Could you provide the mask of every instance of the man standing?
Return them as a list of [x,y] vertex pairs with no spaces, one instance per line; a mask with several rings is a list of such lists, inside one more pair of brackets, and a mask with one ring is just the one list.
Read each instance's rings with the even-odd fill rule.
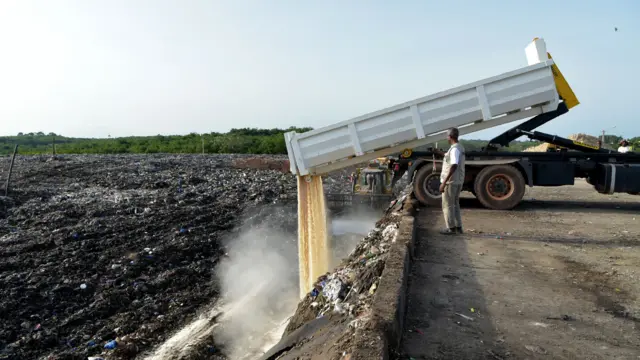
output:
[[439,190],[442,194],[442,207],[444,215],[446,227],[440,234],[463,234],[459,201],[459,197],[463,186],[465,174],[465,154],[464,147],[458,142],[459,132],[458,128],[451,128],[448,132],[448,141],[451,146],[448,151],[444,154],[442,171],[440,179],[441,183]]

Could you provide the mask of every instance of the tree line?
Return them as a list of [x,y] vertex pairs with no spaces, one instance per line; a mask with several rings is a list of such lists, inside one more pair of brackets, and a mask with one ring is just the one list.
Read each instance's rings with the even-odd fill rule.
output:
[[[226,133],[213,132],[201,134],[193,133],[186,135],[167,135],[145,136],[110,138],[74,138],[62,136],[54,133],[20,133],[15,136],[8,136],[0,137],[0,155],[9,155],[13,150],[14,146],[18,143],[20,149],[19,154],[51,154],[55,143],[56,154],[112,154],[179,153],[199,153],[203,152],[211,154],[222,153],[253,154],[286,154],[286,148],[283,134],[290,131],[305,132],[313,129],[292,127],[287,129],[269,129],[247,128],[233,129]],[[506,151],[520,151],[541,143],[536,141],[513,141]],[[467,150],[479,150],[486,145],[487,140],[461,140]],[[617,149],[617,143],[623,138],[613,135],[605,135],[605,144]],[[640,137],[630,139],[631,144],[640,144]]]
[[257,129],[253,128],[233,129],[226,133],[215,132],[199,134],[142,136],[111,138],[71,138],[52,133],[21,133],[16,136],[10,136],[0,137],[0,155],[10,154],[17,143],[21,154],[52,154],[54,145],[56,154],[98,154],[191,153],[225,153],[254,154],[286,154],[286,148],[283,134],[290,131],[305,132],[312,128],[303,128],[291,127],[287,129]]

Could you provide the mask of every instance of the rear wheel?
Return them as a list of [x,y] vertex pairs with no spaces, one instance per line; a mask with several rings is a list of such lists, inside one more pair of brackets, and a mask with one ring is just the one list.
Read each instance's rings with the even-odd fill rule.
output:
[[418,201],[425,206],[432,206],[441,205],[441,194],[439,190],[440,182],[440,171],[433,172],[433,164],[426,164],[417,171],[413,181],[414,193]]
[[511,209],[520,203],[525,193],[525,182],[524,178],[518,169],[510,165],[495,165],[486,167],[479,172],[474,183],[474,192],[479,201],[487,208],[498,210],[506,210]]

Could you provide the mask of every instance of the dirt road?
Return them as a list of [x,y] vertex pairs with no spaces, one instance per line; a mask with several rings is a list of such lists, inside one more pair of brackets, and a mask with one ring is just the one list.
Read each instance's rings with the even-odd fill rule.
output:
[[640,197],[625,195],[607,196],[595,193],[585,182],[574,186],[548,189],[535,188],[526,195],[526,201],[515,210],[504,212],[481,209],[475,199],[467,198],[462,201],[465,235],[452,237],[436,234],[443,224],[440,209],[424,209],[418,214],[419,234],[409,287],[408,307],[400,359],[640,359],[640,217]]

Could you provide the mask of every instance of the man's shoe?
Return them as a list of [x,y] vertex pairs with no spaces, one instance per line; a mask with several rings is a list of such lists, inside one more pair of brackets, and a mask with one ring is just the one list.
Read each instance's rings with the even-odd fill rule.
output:
[[449,229],[444,229],[440,231],[440,234],[447,235],[453,235],[457,233],[455,229],[456,228],[447,228]]
[[462,234],[464,233],[462,227],[457,227],[456,226],[455,231],[457,234]]

